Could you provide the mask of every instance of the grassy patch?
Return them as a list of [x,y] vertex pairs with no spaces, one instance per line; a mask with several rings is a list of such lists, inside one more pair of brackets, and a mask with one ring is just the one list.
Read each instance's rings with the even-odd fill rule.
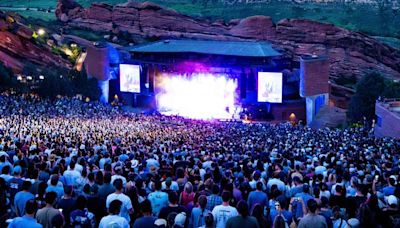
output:
[[15,12],[26,18],[40,19],[43,20],[48,21],[52,21],[56,20],[56,17],[54,13],[48,13],[37,11],[17,11]]
[[45,8],[55,8],[56,4],[57,4],[57,0],[0,0],[0,6],[22,7],[26,7]]
[[97,41],[102,40],[104,36],[107,33],[101,33],[88,30],[82,29],[70,29],[67,31],[65,31],[66,34],[73,35],[84,38],[91,41]]
[[385,37],[375,36],[374,38],[378,39],[381,42],[387,44],[392,47],[400,50],[400,39],[389,37]]
[[[400,38],[400,12],[396,13],[390,10],[382,12],[372,6],[364,5],[320,4],[311,3],[297,4],[284,2],[274,1],[270,3],[250,4],[224,5],[220,3],[213,3],[209,1],[208,5],[204,6],[202,2],[198,1],[194,5],[192,0],[152,0],[156,3],[174,9],[179,12],[191,16],[205,18],[211,20],[223,19],[226,21],[236,18],[242,18],[254,15],[267,15],[272,17],[275,22],[285,18],[304,18],[332,24],[352,30],[363,32],[370,35],[378,36],[395,37]],[[24,7],[55,8],[57,0],[0,0],[0,6]],[[81,4],[86,7],[95,2],[104,2],[110,4],[118,4],[126,2],[128,0],[76,0]],[[20,12],[22,15],[51,20],[55,18],[43,12]]]
[[125,3],[128,1],[126,0],[77,0],[78,3],[85,7],[87,7],[91,5],[92,3],[96,3],[100,2],[109,4],[113,5],[118,4]]

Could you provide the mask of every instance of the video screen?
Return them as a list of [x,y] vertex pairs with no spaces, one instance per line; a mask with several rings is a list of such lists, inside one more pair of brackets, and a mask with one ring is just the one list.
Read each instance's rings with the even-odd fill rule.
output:
[[194,73],[189,75],[176,73],[164,73],[156,78],[157,86],[156,98],[157,100],[157,108],[159,112],[165,115],[177,115],[193,119],[232,119],[236,110],[236,90],[238,85],[236,79],[230,78],[226,75],[222,74],[200,73]]
[[140,67],[139,65],[121,64],[120,67],[120,88],[121,92],[140,93]]
[[258,94],[257,98],[258,102],[283,103],[282,102],[282,73],[272,72],[258,72]]

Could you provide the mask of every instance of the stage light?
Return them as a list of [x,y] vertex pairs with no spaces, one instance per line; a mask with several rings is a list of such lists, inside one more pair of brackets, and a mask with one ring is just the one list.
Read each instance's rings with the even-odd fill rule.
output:
[[39,28],[37,32],[38,35],[41,36],[45,35],[46,31],[42,28]]
[[69,56],[72,56],[73,55],[72,51],[68,48],[65,48],[64,51],[65,54]]
[[27,76],[26,79],[28,80],[32,80],[33,79],[32,76]]
[[17,78],[18,81],[21,81],[22,80],[22,76],[20,75],[18,75]]
[[39,78],[40,80],[44,80],[46,78],[42,75],[40,75]]

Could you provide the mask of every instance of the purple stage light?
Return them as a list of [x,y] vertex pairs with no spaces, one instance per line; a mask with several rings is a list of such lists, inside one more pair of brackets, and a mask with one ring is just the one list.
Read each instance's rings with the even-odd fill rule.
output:
[[158,92],[156,96],[157,102],[157,107],[160,112],[166,115],[177,115],[193,119],[231,119],[235,113],[236,109],[235,102],[236,98],[237,80],[230,78],[224,74],[198,73],[194,73],[188,76],[184,74],[168,73],[164,73],[159,77]]

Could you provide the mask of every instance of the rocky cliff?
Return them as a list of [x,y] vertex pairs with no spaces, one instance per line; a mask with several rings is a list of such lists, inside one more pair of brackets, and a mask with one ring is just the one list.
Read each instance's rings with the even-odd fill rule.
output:
[[400,79],[400,51],[379,42],[375,39],[363,34],[336,27],[334,25],[321,23],[308,20],[290,19],[281,20],[275,24],[270,17],[262,16],[254,16],[243,19],[236,19],[225,23],[221,21],[213,22],[194,18],[180,14],[173,10],[164,8],[149,2],[141,3],[129,2],[121,5],[95,4],[88,8],[84,8],[72,0],[59,0],[56,12],[57,17],[71,26],[81,27],[99,31],[108,31],[116,34],[121,31],[129,32],[130,34],[147,38],[187,38],[221,40],[263,40],[272,42],[277,47],[284,51],[285,55],[295,60],[302,54],[315,54],[328,55],[330,62],[330,73],[332,78],[350,75],[362,76],[366,71],[376,70],[392,78]]
[[12,69],[16,72],[22,72],[22,71],[26,62],[31,62],[39,66],[45,67],[50,65],[54,65],[64,67],[71,67],[70,63],[66,60],[57,55],[53,54],[48,46],[40,45],[34,42],[32,37],[33,31],[28,27],[21,23],[14,17],[0,11],[0,61],[6,66]]

